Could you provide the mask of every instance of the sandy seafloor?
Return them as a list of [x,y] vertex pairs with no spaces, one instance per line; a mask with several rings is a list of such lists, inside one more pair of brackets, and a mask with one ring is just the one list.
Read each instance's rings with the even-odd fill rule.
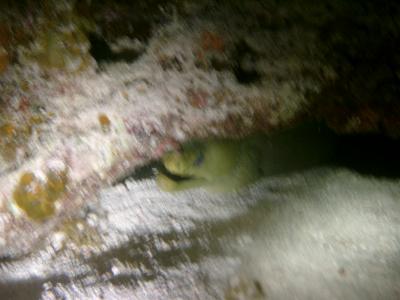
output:
[[103,190],[99,202],[87,206],[81,219],[48,237],[43,248],[24,258],[1,263],[0,294],[2,299],[306,299],[398,299],[400,291],[400,217],[400,186],[398,180],[380,179],[358,175],[344,169],[321,168],[300,173],[264,179],[242,192],[231,194],[211,194],[201,189],[171,194],[160,192],[152,178],[137,182],[131,181]]

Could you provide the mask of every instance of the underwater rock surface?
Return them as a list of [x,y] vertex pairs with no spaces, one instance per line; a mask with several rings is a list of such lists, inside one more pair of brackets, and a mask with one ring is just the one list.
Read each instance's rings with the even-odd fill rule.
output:
[[[70,6],[64,7],[60,1],[60,11],[67,10],[65,24],[47,23],[45,18],[38,24],[51,24],[31,41],[31,60],[22,52],[18,57],[21,61],[11,65],[3,75],[0,117],[0,255],[5,257],[25,254],[52,228],[77,213],[84,203],[95,199],[98,188],[109,185],[138,166],[158,157],[169,147],[194,137],[221,136],[241,136],[257,129],[268,131],[294,120],[307,102],[306,93],[319,90],[330,69],[315,47],[316,32],[307,27],[282,26],[279,30],[261,26],[257,20],[249,20],[233,6],[216,5],[207,13],[194,13],[181,17],[173,13],[167,22],[155,30],[143,48],[142,40],[116,40],[111,46],[141,48],[143,53],[134,61],[102,64],[98,66],[83,62],[91,59],[86,35],[80,24],[81,19],[72,13]],[[46,175],[55,165],[63,165],[68,176],[63,192],[51,205],[38,196],[46,185]],[[27,173],[38,182],[31,186],[39,191],[19,193],[21,182]],[[68,67],[70,58],[85,63],[85,68],[76,72]],[[40,212],[44,217],[38,222],[29,217],[39,214],[34,205],[49,205]],[[263,6],[256,2],[251,2],[242,9],[251,11]],[[254,72],[260,75],[255,80],[248,80]],[[26,211],[28,207],[36,212]]]

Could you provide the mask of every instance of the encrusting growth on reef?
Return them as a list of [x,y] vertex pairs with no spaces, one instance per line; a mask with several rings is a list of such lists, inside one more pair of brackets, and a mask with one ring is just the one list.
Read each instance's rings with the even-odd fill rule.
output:
[[34,220],[41,221],[51,216],[55,213],[55,202],[64,194],[68,180],[66,171],[57,171],[49,170],[46,174],[46,180],[44,181],[31,172],[26,172],[21,175],[19,182],[13,193],[13,198],[17,206],[30,218]]
[[50,20],[45,19],[39,22],[37,36],[28,48],[22,48],[20,59],[22,63],[29,64],[36,63],[41,69],[48,70],[59,70],[67,72],[77,72],[85,70],[95,62],[89,53],[90,43],[85,33],[93,30],[95,26],[91,21],[79,16],[73,11],[73,7],[66,6],[61,8],[49,6],[57,12],[48,12],[56,15]]

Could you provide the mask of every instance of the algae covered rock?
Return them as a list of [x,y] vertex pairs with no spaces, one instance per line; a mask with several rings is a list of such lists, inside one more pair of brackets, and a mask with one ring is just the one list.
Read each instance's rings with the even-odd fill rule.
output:
[[89,52],[90,47],[90,43],[86,35],[87,32],[94,29],[94,25],[91,21],[77,15],[73,12],[72,8],[68,6],[55,12],[55,15],[45,16],[38,22],[37,34],[32,43],[27,47],[21,49],[20,56],[20,61],[24,64],[37,64],[41,69],[48,70],[59,70],[69,72],[75,72],[84,70],[95,63]]
[[13,196],[15,204],[30,218],[34,220],[40,221],[52,216],[55,212],[55,202],[61,197],[65,191],[67,180],[67,174],[65,170],[60,171],[50,170],[46,172],[45,180],[31,172],[26,172],[21,175],[20,180],[14,191]]
[[0,124],[0,160],[4,166],[0,167],[0,171],[4,171],[3,168],[9,164],[15,163],[15,162],[19,157],[17,156],[23,156],[28,150],[27,144],[30,137],[32,133],[32,128],[29,126],[17,126],[16,124],[9,122],[4,123]]

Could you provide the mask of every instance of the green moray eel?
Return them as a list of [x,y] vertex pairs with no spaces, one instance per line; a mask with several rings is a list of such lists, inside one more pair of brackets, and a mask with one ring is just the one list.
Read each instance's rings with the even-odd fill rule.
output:
[[333,147],[331,134],[315,125],[308,124],[269,135],[257,134],[240,139],[214,139],[199,141],[193,141],[183,145],[179,151],[173,151],[165,153],[162,158],[163,167],[159,171],[156,178],[158,186],[163,190],[171,192],[184,190],[192,188],[203,187],[213,191],[226,192],[237,190],[254,182],[262,177],[276,175],[282,173],[304,169],[328,161],[332,154]]

